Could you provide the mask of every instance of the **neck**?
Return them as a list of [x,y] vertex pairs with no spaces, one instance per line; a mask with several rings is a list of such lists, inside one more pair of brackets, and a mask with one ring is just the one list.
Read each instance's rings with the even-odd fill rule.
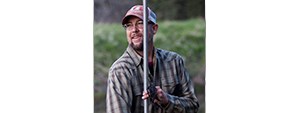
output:
[[[153,46],[149,46],[148,51],[148,62],[153,62],[153,53],[154,47]],[[136,51],[139,55],[143,57],[143,51]]]

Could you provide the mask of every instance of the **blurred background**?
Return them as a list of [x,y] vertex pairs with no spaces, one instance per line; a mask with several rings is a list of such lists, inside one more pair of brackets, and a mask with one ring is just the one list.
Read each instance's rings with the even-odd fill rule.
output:
[[[203,0],[148,0],[148,5],[156,14],[159,27],[158,32],[155,36],[154,41],[155,47],[176,52],[180,54],[184,58],[186,67],[193,81],[195,88],[195,92],[199,100],[200,106],[198,113],[205,113],[205,1]],[[125,15],[126,11],[136,4],[142,4],[142,0],[94,0],[94,113],[105,113],[106,83],[109,69],[112,63],[123,54],[127,46],[127,41],[124,29],[121,25],[121,18]]]

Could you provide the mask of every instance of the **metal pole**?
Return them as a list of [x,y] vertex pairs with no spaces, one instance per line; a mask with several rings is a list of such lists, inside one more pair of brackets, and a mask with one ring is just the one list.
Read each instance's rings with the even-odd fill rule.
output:
[[[148,21],[148,13],[147,0],[143,0],[143,28],[143,55],[144,59],[143,57],[144,78],[143,76],[144,80],[144,91],[147,91],[147,80],[148,76],[147,78],[148,72],[148,31],[147,27]],[[147,113],[148,109],[147,100],[146,98],[144,101],[144,113]]]

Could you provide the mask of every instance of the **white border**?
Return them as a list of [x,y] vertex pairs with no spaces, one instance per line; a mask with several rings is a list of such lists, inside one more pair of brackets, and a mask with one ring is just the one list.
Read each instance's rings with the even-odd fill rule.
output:
[[207,35],[206,40],[207,55],[206,82],[206,112],[211,113],[296,113],[300,112],[299,106],[300,98],[299,85],[300,66],[299,41],[300,37],[299,33],[300,25],[300,18],[298,13],[300,9],[297,2],[292,0],[283,1],[273,0],[253,0],[249,1],[233,0],[206,0],[206,17],[207,27],[206,31]]

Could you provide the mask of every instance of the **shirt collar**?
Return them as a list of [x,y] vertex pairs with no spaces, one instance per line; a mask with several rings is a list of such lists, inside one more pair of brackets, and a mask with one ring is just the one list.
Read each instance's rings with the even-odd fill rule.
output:
[[[142,57],[138,54],[137,53],[131,46],[128,46],[126,50],[128,52],[129,56],[131,56],[135,65],[138,66],[143,64],[143,57]],[[156,54],[157,50],[158,49],[154,48],[154,54],[153,52],[154,56],[153,59],[154,57],[153,61],[154,59],[154,65],[156,62]]]
[[136,51],[130,46],[128,46],[126,50],[129,55],[133,60],[134,64],[137,66],[142,64],[142,57],[136,53]]

